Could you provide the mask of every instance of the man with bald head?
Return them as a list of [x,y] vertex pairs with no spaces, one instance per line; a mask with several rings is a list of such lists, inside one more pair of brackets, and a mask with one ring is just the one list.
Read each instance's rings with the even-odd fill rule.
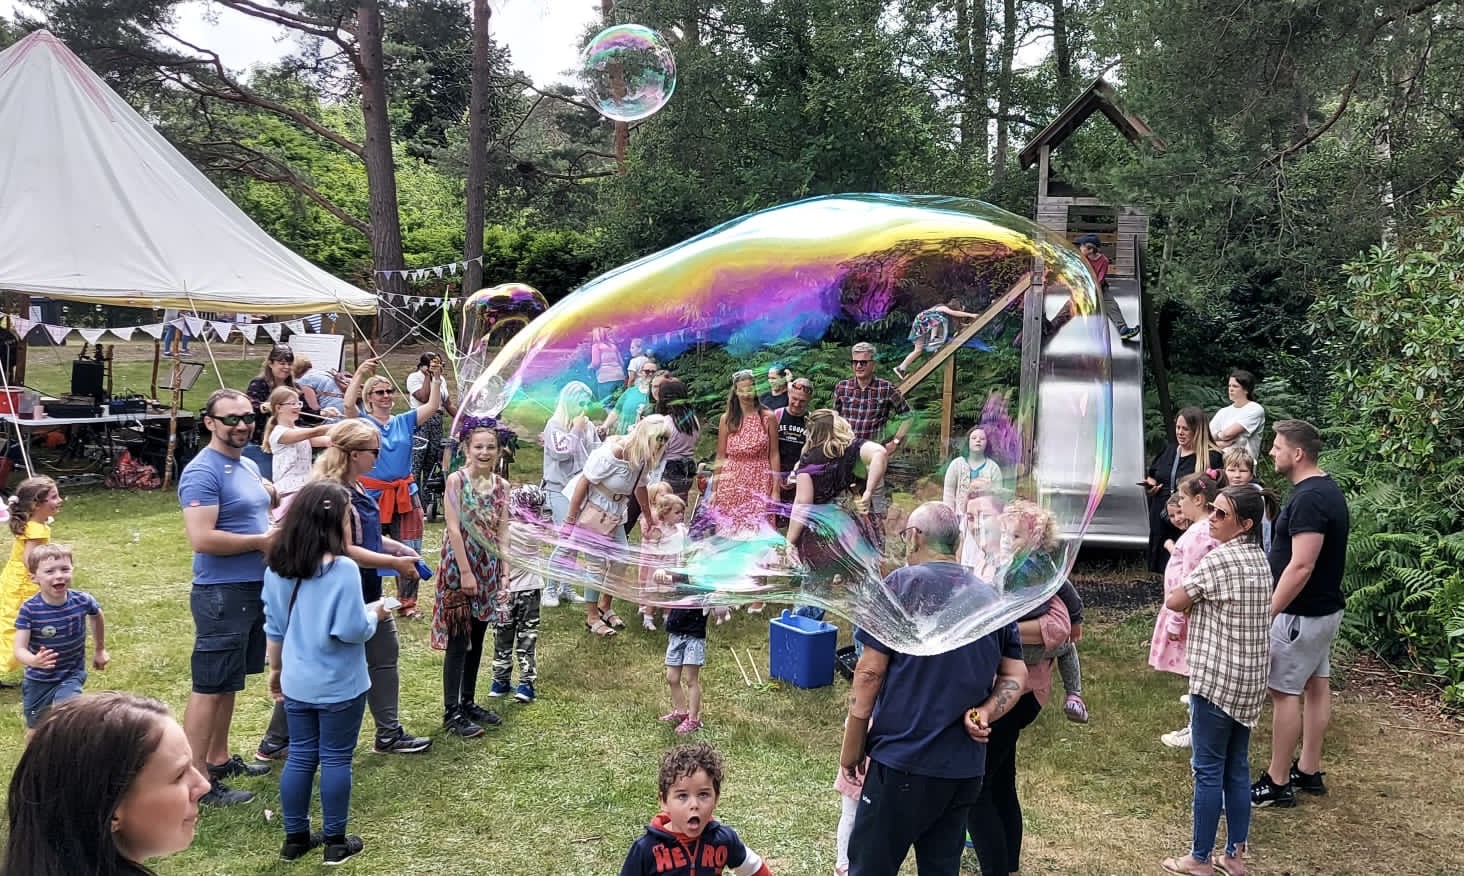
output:
[[[851,779],[866,774],[849,844],[849,876],[895,876],[913,846],[921,876],[955,876],[959,871],[967,816],[981,789],[990,724],[1008,711],[1021,695],[1026,675],[1017,625],[1011,624],[941,654],[922,656],[900,653],[863,628],[855,635],[865,646],[857,665],[850,696],[840,765]],[[903,533],[907,565],[889,574],[883,585],[892,601],[902,605],[944,605],[952,595],[992,590],[956,560],[961,519],[942,502],[927,502],[913,512]]]

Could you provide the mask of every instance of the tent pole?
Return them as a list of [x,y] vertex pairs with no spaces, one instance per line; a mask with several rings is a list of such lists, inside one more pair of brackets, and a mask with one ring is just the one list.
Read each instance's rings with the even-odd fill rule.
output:
[[[164,467],[162,486],[165,490],[170,486],[174,468],[177,443],[177,420],[182,394],[180,387],[181,381],[181,364],[176,350],[172,358],[171,401],[169,424],[169,432]],[[174,346],[178,346],[181,339],[175,333]]]
[[154,358],[152,364],[150,398],[156,399],[157,395],[161,345],[159,339],[154,339]]

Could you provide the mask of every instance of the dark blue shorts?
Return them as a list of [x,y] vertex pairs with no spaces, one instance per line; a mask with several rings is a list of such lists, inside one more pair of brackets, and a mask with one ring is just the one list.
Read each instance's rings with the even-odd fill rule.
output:
[[246,675],[263,673],[265,662],[264,612],[262,598],[262,582],[193,585],[190,596],[190,606],[196,629],[195,645],[192,656],[192,691],[208,695],[236,692],[244,688]]
[[77,669],[58,680],[49,682],[38,682],[24,677],[22,681],[22,702],[26,725],[28,729],[36,727],[51,705],[80,696],[87,674],[84,669]]

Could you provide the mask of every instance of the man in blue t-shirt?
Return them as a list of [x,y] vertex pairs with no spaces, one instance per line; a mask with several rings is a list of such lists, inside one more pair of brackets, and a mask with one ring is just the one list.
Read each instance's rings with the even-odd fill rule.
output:
[[[1292,807],[1297,789],[1316,795],[1326,794],[1320,767],[1323,738],[1331,719],[1330,651],[1340,628],[1345,601],[1342,589],[1351,516],[1342,489],[1316,464],[1322,443],[1317,428],[1302,420],[1283,420],[1272,426],[1275,434],[1271,455],[1277,472],[1290,480],[1294,487],[1274,526],[1269,558],[1275,585],[1271,605],[1271,651],[1268,682],[1273,709],[1272,752],[1268,768],[1252,786],[1253,806]],[[1292,760],[1299,740],[1300,755]]]
[[266,552],[271,541],[270,512],[272,489],[253,462],[242,457],[243,448],[250,443],[256,417],[250,399],[241,392],[222,388],[209,396],[202,417],[211,438],[185,468],[177,485],[187,538],[194,553],[190,606],[197,633],[192,661],[192,691],[185,711],[184,726],[199,771],[207,770],[212,786],[201,802],[222,807],[253,800],[253,793],[229,788],[222,780],[230,776],[267,774],[268,766],[248,764],[229,752],[228,735],[237,692],[244,688],[246,675],[263,673],[265,662],[262,591]]
[[[1027,674],[1016,624],[1009,624],[972,642],[938,655],[916,656],[893,650],[864,628],[855,635],[865,646],[854,673],[840,766],[853,781],[864,772],[864,783],[849,844],[849,876],[895,876],[913,846],[921,874],[958,874],[967,814],[981,790],[989,725],[1008,711],[1020,698]],[[961,519],[941,502],[927,502],[911,513],[904,533],[907,566],[891,573],[883,584],[899,603],[933,608],[951,594],[969,595],[971,588],[989,588],[956,561]]]

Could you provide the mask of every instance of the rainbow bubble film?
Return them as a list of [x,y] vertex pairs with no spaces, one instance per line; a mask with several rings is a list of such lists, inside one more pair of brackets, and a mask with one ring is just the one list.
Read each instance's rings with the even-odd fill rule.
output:
[[[464,395],[463,410],[497,416],[522,437],[521,455],[543,453],[554,518],[526,520],[538,548],[508,558],[549,580],[600,591],[641,604],[714,607],[773,602],[817,607],[859,625],[904,653],[935,654],[966,643],[1045,604],[1060,586],[1109,478],[1112,404],[1108,325],[1097,309],[1096,284],[1082,257],[1062,240],[1030,222],[977,201],[936,197],[846,195],[810,199],[743,217],[589,281],[515,333]],[[952,447],[940,447],[941,367],[908,391],[913,410],[903,446],[884,449],[903,419],[892,411],[883,429],[850,440],[831,415],[814,413],[830,450],[858,460],[844,469],[806,453],[791,475],[758,433],[762,420],[745,396],[770,393],[769,368],[812,383],[808,412],[835,407],[836,384],[853,378],[853,343],[873,341],[876,378],[901,383],[892,370],[912,350],[915,335],[957,353]],[[910,514],[925,501],[946,504],[936,523],[955,527],[954,554],[973,574],[952,591],[912,593],[886,583],[887,574],[905,563]],[[562,525],[568,506],[623,509],[636,477],[686,499],[685,516],[647,532],[646,517],[625,536]],[[1044,352],[1028,370],[1063,382],[1063,395],[1044,400],[1020,387],[1023,349]],[[1049,338],[1040,320],[1070,301],[1074,318]],[[719,420],[734,407],[747,411],[742,428],[719,443]],[[672,372],[685,389],[658,400],[665,383],[645,384],[658,368]],[[977,319],[949,315],[942,329],[927,311],[950,301]],[[694,448],[681,428],[695,412],[702,436]],[[633,344],[655,358],[629,375]],[[885,466],[883,490],[869,490],[869,476]],[[842,412],[868,430],[853,401]],[[785,538],[790,517],[801,530],[792,544]],[[928,351],[909,367],[914,372],[933,355]],[[1020,337],[1028,324],[1041,341]]]
[[676,86],[676,66],[674,56],[664,38],[654,30],[640,25],[626,24],[606,28],[589,41],[581,53],[580,77],[587,95],[596,109],[605,117],[614,121],[629,122],[644,119],[659,111],[669,100]]
[[[469,340],[453,364],[460,385],[472,384],[485,370],[491,357],[528,324],[549,309],[544,295],[531,286],[523,283],[505,283],[473,292],[462,300],[462,336]],[[472,395],[473,408],[465,412],[475,415],[489,415],[485,407],[493,405],[481,389]],[[447,329],[451,333],[450,321]]]

